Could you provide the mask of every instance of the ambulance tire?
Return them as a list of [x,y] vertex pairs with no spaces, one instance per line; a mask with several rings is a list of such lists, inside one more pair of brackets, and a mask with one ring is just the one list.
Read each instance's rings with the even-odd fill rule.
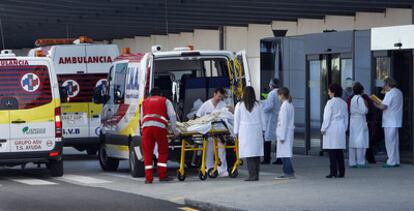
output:
[[59,177],[63,176],[63,161],[62,159],[60,160],[50,160],[49,163],[48,167],[50,172],[50,175],[53,177]]
[[144,162],[138,159],[137,158],[136,154],[132,145],[130,146],[129,155],[129,163],[131,176],[135,178],[138,177],[144,177],[145,175],[145,169]]
[[109,157],[108,156],[104,147],[102,145],[98,152],[98,157],[101,168],[105,171],[115,171],[118,169],[119,163],[119,159],[117,159]]

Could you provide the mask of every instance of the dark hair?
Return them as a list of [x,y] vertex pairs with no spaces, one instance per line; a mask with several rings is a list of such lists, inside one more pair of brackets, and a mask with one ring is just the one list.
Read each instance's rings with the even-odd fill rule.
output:
[[244,88],[243,92],[242,101],[243,101],[246,108],[250,113],[253,109],[256,102],[257,102],[254,88],[250,86],[248,86]]
[[354,95],[361,95],[363,93],[364,89],[364,88],[361,83],[357,82],[356,81],[353,85],[353,87],[352,87]]
[[152,88],[150,92],[150,96],[161,96],[161,89],[157,87],[153,87],[155,88]]
[[274,78],[274,79],[271,80],[269,84],[274,88],[278,88],[279,86],[279,79]]
[[332,92],[334,95],[334,97],[342,97],[343,90],[341,86],[337,84],[330,84],[328,88],[330,92]]
[[226,93],[226,91],[222,88],[216,88],[214,92],[215,94],[219,93],[223,95],[227,94]]
[[288,101],[290,103],[292,102],[292,98],[291,98],[289,89],[287,87],[283,87],[279,89],[278,89],[277,93],[279,94],[277,95],[283,95]]

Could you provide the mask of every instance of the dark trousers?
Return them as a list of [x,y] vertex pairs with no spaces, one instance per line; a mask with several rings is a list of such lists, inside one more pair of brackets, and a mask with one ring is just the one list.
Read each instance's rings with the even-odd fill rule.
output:
[[[329,154],[330,164],[330,175],[335,177],[337,176],[341,177],[345,176],[345,169],[344,154],[342,149],[331,149],[327,150]],[[338,173],[339,170],[339,175]]]
[[283,173],[286,175],[292,176],[294,175],[294,171],[293,166],[291,160],[291,158],[289,157],[285,158],[281,158],[283,165]]
[[270,163],[271,159],[271,141],[264,141],[264,157],[263,162],[266,163]]
[[249,175],[249,179],[259,179],[260,163],[260,157],[248,157],[247,159],[246,157],[247,166]]

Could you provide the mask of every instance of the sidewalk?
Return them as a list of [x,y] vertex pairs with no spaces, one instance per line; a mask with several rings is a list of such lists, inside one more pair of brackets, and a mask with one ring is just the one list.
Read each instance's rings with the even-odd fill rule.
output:
[[344,210],[414,210],[414,166],[410,164],[403,165],[399,168],[384,169],[381,162],[366,169],[354,169],[346,168],[346,177],[330,179],[325,178],[329,171],[328,158],[313,156],[295,156],[293,162],[297,175],[297,179],[291,180],[275,180],[274,178],[281,173],[281,165],[262,165],[260,181],[256,182],[245,182],[244,179],[248,176],[244,165],[239,171],[239,178],[219,178],[200,181],[196,172],[192,171],[184,182],[175,181],[171,183],[161,184],[157,182],[151,185],[146,185],[142,182],[138,182],[133,185],[129,183],[118,184],[118,188],[124,191],[199,207],[210,210]]

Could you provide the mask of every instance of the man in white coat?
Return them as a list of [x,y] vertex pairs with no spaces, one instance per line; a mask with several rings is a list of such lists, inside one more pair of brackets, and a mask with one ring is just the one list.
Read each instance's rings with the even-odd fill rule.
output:
[[283,174],[277,178],[291,178],[291,179],[295,178],[291,159],[292,157],[293,146],[294,138],[294,107],[292,103],[292,99],[290,95],[289,90],[285,87],[278,90],[278,96],[281,103],[280,111],[278,117],[278,122],[276,134],[277,136],[277,152],[276,154],[277,158],[281,158],[283,165]]
[[387,153],[388,158],[386,164],[384,164],[384,168],[397,167],[400,165],[399,144],[399,130],[402,126],[403,108],[403,95],[401,91],[397,87],[396,89],[397,84],[395,80],[391,77],[387,77],[384,81],[384,86],[383,88],[386,92],[384,99],[380,105],[376,104],[379,109],[383,110],[382,125],[384,132],[385,142]]
[[349,151],[349,166],[352,168],[362,168],[366,167],[365,160],[365,155],[366,151],[369,146],[369,134],[368,127],[366,119],[366,115],[368,112],[368,108],[366,104],[365,100],[362,96],[364,88],[359,82],[355,82],[352,89],[354,95],[351,100],[350,105],[350,122]]
[[[272,79],[269,84],[271,91],[270,91],[266,100],[262,101],[262,105],[265,116],[266,127],[265,131],[264,142],[264,156],[263,160],[261,164],[270,164],[271,158],[271,147],[272,141],[276,141],[276,134],[277,120],[280,106],[279,103],[277,92],[279,85],[279,80],[277,79]],[[276,164],[276,161],[273,163]]]
[[[222,109],[226,107],[226,105],[223,99],[226,93],[224,89],[220,88],[219,88],[214,91],[213,97],[205,102],[203,104],[199,109],[196,114],[197,117],[201,117]],[[222,148],[219,148],[219,157],[221,164],[218,168],[218,172],[220,177],[223,177],[228,176],[227,164],[226,155],[226,150]],[[208,171],[214,167],[214,145],[212,140],[209,140],[207,145],[206,158],[206,167]],[[219,147],[224,145],[220,141],[219,143]]]

